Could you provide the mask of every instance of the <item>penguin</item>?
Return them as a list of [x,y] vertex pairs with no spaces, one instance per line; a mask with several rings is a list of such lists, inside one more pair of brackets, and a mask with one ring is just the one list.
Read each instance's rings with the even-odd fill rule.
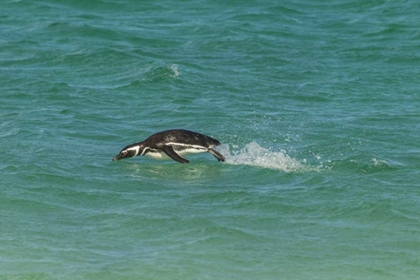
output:
[[220,145],[220,141],[211,137],[192,131],[181,129],[173,129],[155,133],[143,141],[125,146],[113,159],[113,161],[136,156],[146,156],[157,159],[172,159],[180,163],[186,164],[190,161],[182,156],[193,153],[198,153],[207,152],[213,155],[219,161],[225,162],[225,157],[221,154],[213,149],[211,148],[214,146]]

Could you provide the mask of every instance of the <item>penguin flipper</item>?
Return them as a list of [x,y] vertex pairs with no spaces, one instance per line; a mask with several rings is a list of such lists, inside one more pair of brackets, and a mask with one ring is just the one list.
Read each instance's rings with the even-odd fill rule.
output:
[[189,163],[189,160],[186,159],[182,157],[178,154],[175,151],[172,146],[163,146],[162,149],[166,155],[167,155],[174,160],[180,163],[184,164]]
[[223,162],[225,161],[225,157],[218,152],[210,148],[209,147],[208,152],[214,156],[219,160],[217,161],[221,161]]

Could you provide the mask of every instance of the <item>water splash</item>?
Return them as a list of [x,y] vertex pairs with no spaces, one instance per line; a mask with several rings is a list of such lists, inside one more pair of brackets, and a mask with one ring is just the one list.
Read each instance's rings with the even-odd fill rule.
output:
[[148,68],[142,81],[155,81],[162,80],[170,78],[174,78],[179,77],[180,73],[178,69],[178,65],[174,64],[170,64],[168,65],[160,63],[155,63]]
[[376,167],[387,166],[388,166],[387,161],[374,158],[372,158],[373,165]]
[[168,68],[172,71],[172,77],[176,77],[180,75],[179,71],[178,70],[178,65],[174,64],[170,64]]
[[305,169],[305,167],[303,164],[287,155],[285,151],[278,151],[276,152],[266,148],[261,147],[259,144],[254,141],[244,146],[244,148],[237,150],[230,150],[230,146],[227,144],[221,145],[218,149],[226,158],[226,163],[236,165],[247,165],[260,167],[265,168],[283,170],[281,171],[290,172],[299,171]]

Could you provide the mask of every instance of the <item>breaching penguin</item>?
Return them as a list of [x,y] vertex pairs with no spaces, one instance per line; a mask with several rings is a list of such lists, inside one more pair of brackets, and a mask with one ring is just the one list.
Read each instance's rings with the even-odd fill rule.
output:
[[129,145],[123,148],[118,155],[113,158],[114,161],[124,158],[128,158],[136,156],[148,156],[157,159],[166,159],[170,158],[176,161],[185,164],[190,162],[188,160],[182,156],[193,153],[197,153],[208,152],[214,156],[220,161],[225,161],[225,157],[211,148],[214,146],[220,145],[220,142],[216,139],[210,137],[196,132],[182,129],[174,129],[160,132],[152,135],[143,141]]

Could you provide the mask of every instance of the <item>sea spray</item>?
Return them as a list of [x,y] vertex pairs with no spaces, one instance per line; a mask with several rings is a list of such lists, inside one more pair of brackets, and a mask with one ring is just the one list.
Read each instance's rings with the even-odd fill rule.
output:
[[295,159],[288,156],[284,150],[278,151],[273,151],[269,149],[262,147],[256,142],[252,141],[239,150],[230,150],[230,145],[226,144],[222,145],[218,149],[226,158],[226,163],[236,165],[248,165],[262,167],[262,168],[277,169],[287,172],[291,172],[300,170],[304,169],[304,165]]

